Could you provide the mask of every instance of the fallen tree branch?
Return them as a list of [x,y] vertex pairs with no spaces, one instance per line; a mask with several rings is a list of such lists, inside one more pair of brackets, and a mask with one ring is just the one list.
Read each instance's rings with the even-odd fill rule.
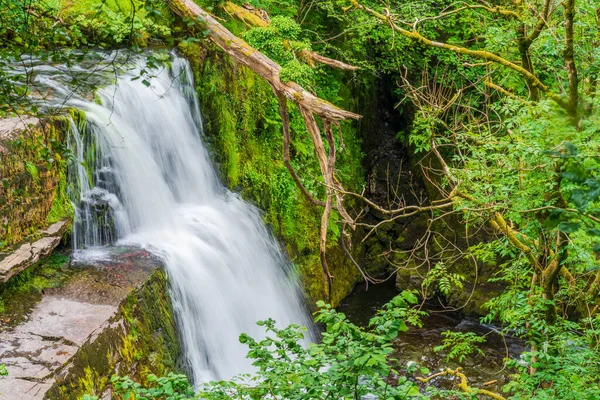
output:
[[[336,149],[332,129],[334,125],[339,126],[339,122],[346,119],[361,119],[360,115],[341,109],[330,103],[313,95],[294,82],[281,82],[280,77],[281,67],[275,62],[229,31],[214,18],[191,0],[168,0],[169,6],[177,15],[199,21],[206,30],[208,38],[235,60],[255,72],[269,83],[279,101],[279,112],[282,119],[284,146],[284,163],[300,191],[315,205],[324,206],[320,229],[320,258],[328,289],[325,300],[330,300],[332,281],[332,277],[326,261],[327,235],[330,214],[333,209],[338,211],[344,222],[354,227],[354,222],[345,209],[343,204],[342,185],[336,180],[334,172]],[[291,164],[289,148],[290,142],[289,119],[286,100],[292,100],[299,109],[312,140],[323,178],[327,187],[327,197],[325,202],[315,199],[302,184]],[[321,119],[328,144],[328,153],[326,151],[315,115]],[[261,20],[267,23],[265,18],[245,19],[255,21]],[[231,12],[242,12],[238,9],[232,8]]]
[[279,112],[282,120],[283,138],[284,165],[285,165],[296,184],[296,185],[308,200],[315,205],[325,207],[326,203],[315,198],[306,188],[302,183],[299,177],[291,164],[290,149],[290,145],[291,139],[290,135],[289,118],[287,107],[287,101],[285,97],[279,93],[275,92],[279,102]]
[[254,8],[250,9],[242,7],[234,3],[228,1],[223,5],[223,9],[229,14],[240,20],[250,27],[265,27],[269,25],[270,21],[261,13],[256,12]]
[[314,68],[315,62],[327,65],[334,68],[338,69],[354,71],[360,68],[343,62],[320,55],[316,52],[304,49],[297,54],[308,64]]
[[286,98],[296,103],[303,108],[315,114],[324,120],[333,121],[339,121],[349,119],[361,119],[360,115],[341,109],[330,103],[315,96],[294,82],[281,82],[280,77],[281,67],[262,53],[252,47],[242,39],[236,36],[223,26],[213,17],[191,0],[168,0],[169,7],[178,15],[200,21],[205,27],[207,31],[207,37],[224,51],[238,62],[246,66],[263,78],[278,92],[284,94]]
[[[255,27],[264,28],[270,25],[270,19],[265,11],[246,5],[242,7],[229,1],[224,3],[223,8],[226,12],[244,23],[251,28]],[[311,50],[304,49],[304,50],[294,52],[309,65],[313,68],[317,62],[334,68],[354,71],[360,68],[340,61],[323,56]],[[284,40],[284,45],[287,50],[291,47],[288,41]]]
[[427,383],[433,379],[437,377],[444,376],[456,376],[460,379],[460,383],[458,385],[459,389],[468,394],[475,395],[482,394],[480,395],[485,395],[495,400],[506,400],[506,398],[498,394],[484,389],[474,388],[469,386],[466,375],[462,372],[462,368],[459,367],[454,370],[447,368],[443,371],[436,373],[425,378],[417,377],[416,379],[423,383]]

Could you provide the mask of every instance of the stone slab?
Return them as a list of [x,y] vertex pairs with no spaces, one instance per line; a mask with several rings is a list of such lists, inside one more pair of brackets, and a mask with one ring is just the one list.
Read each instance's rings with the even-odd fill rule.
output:
[[0,260],[0,282],[5,282],[13,276],[26,269],[39,261],[40,258],[48,255],[57,247],[60,242],[62,235],[66,230],[70,221],[64,220],[54,224],[45,230],[39,232],[46,236],[31,243],[26,243],[22,245],[17,249]]
[[56,222],[46,229],[41,231],[41,233],[47,236],[62,236],[68,227],[69,225],[69,220],[65,220],[57,222]]
[[[61,287],[45,291],[40,300],[22,322],[15,326],[3,325],[0,320],[0,364],[5,364],[9,373],[8,377],[0,377],[0,400],[42,400],[57,378],[65,374],[70,361],[85,343],[95,339],[100,332],[111,326],[110,320],[118,311],[119,305],[135,288],[140,287],[160,264],[145,251],[137,249],[130,249],[116,254],[113,259],[92,265],[71,266],[76,270]],[[53,237],[41,239],[22,251],[32,253],[35,251],[42,252],[54,243]]]

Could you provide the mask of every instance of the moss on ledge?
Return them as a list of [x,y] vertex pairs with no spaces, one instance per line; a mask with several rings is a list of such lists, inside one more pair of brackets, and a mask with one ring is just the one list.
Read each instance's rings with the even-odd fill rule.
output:
[[69,277],[73,271],[67,268],[69,257],[61,253],[55,252],[22,272],[14,276],[4,284],[0,283],[0,322],[0,330],[12,327],[27,319],[31,310],[41,299],[42,293],[46,290],[61,286]]

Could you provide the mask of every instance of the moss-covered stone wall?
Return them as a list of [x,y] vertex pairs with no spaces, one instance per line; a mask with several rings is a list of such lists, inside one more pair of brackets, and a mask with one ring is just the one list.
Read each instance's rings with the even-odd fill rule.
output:
[[[283,162],[283,146],[281,122],[276,98],[267,83],[247,68],[237,64],[227,55],[215,48],[198,45],[180,45],[180,50],[190,61],[194,71],[201,104],[205,133],[223,180],[235,191],[264,211],[264,220],[283,244],[303,281],[310,302],[326,298],[327,288],[319,258],[319,228],[322,209],[308,202],[297,187]],[[290,105],[292,163],[305,186],[318,197],[324,198],[324,189],[310,137],[297,110]],[[328,264],[334,277],[330,301],[335,305],[349,293],[360,275],[339,244],[340,231],[339,218],[335,213],[331,218],[329,235]],[[344,138],[344,150],[338,152],[338,176],[347,188],[361,189],[363,181],[362,156],[357,130],[353,125],[345,123],[342,127]],[[341,76],[332,77],[326,98],[342,106],[341,99],[351,97],[343,94],[349,90],[344,84]],[[361,250],[359,246],[352,251],[360,258]]]
[[38,231],[58,221],[72,216],[72,209],[66,197],[67,181],[66,175],[68,151],[66,141],[67,122],[61,118],[53,118],[29,127],[5,145],[8,151],[0,152],[0,251],[35,235]]

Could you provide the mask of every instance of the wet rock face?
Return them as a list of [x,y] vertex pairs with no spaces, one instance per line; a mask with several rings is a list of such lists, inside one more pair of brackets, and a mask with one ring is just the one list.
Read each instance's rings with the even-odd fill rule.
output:
[[66,280],[60,287],[45,290],[31,310],[18,318],[18,324],[3,322],[0,326],[0,364],[6,364],[9,373],[8,377],[0,377],[0,400],[56,399],[79,399],[84,394],[102,394],[108,390],[107,383],[114,372],[140,377],[141,371],[161,373],[174,369],[179,353],[179,349],[164,273],[157,267],[161,264],[147,252],[135,249],[125,249],[106,260],[88,265],[71,265]]

